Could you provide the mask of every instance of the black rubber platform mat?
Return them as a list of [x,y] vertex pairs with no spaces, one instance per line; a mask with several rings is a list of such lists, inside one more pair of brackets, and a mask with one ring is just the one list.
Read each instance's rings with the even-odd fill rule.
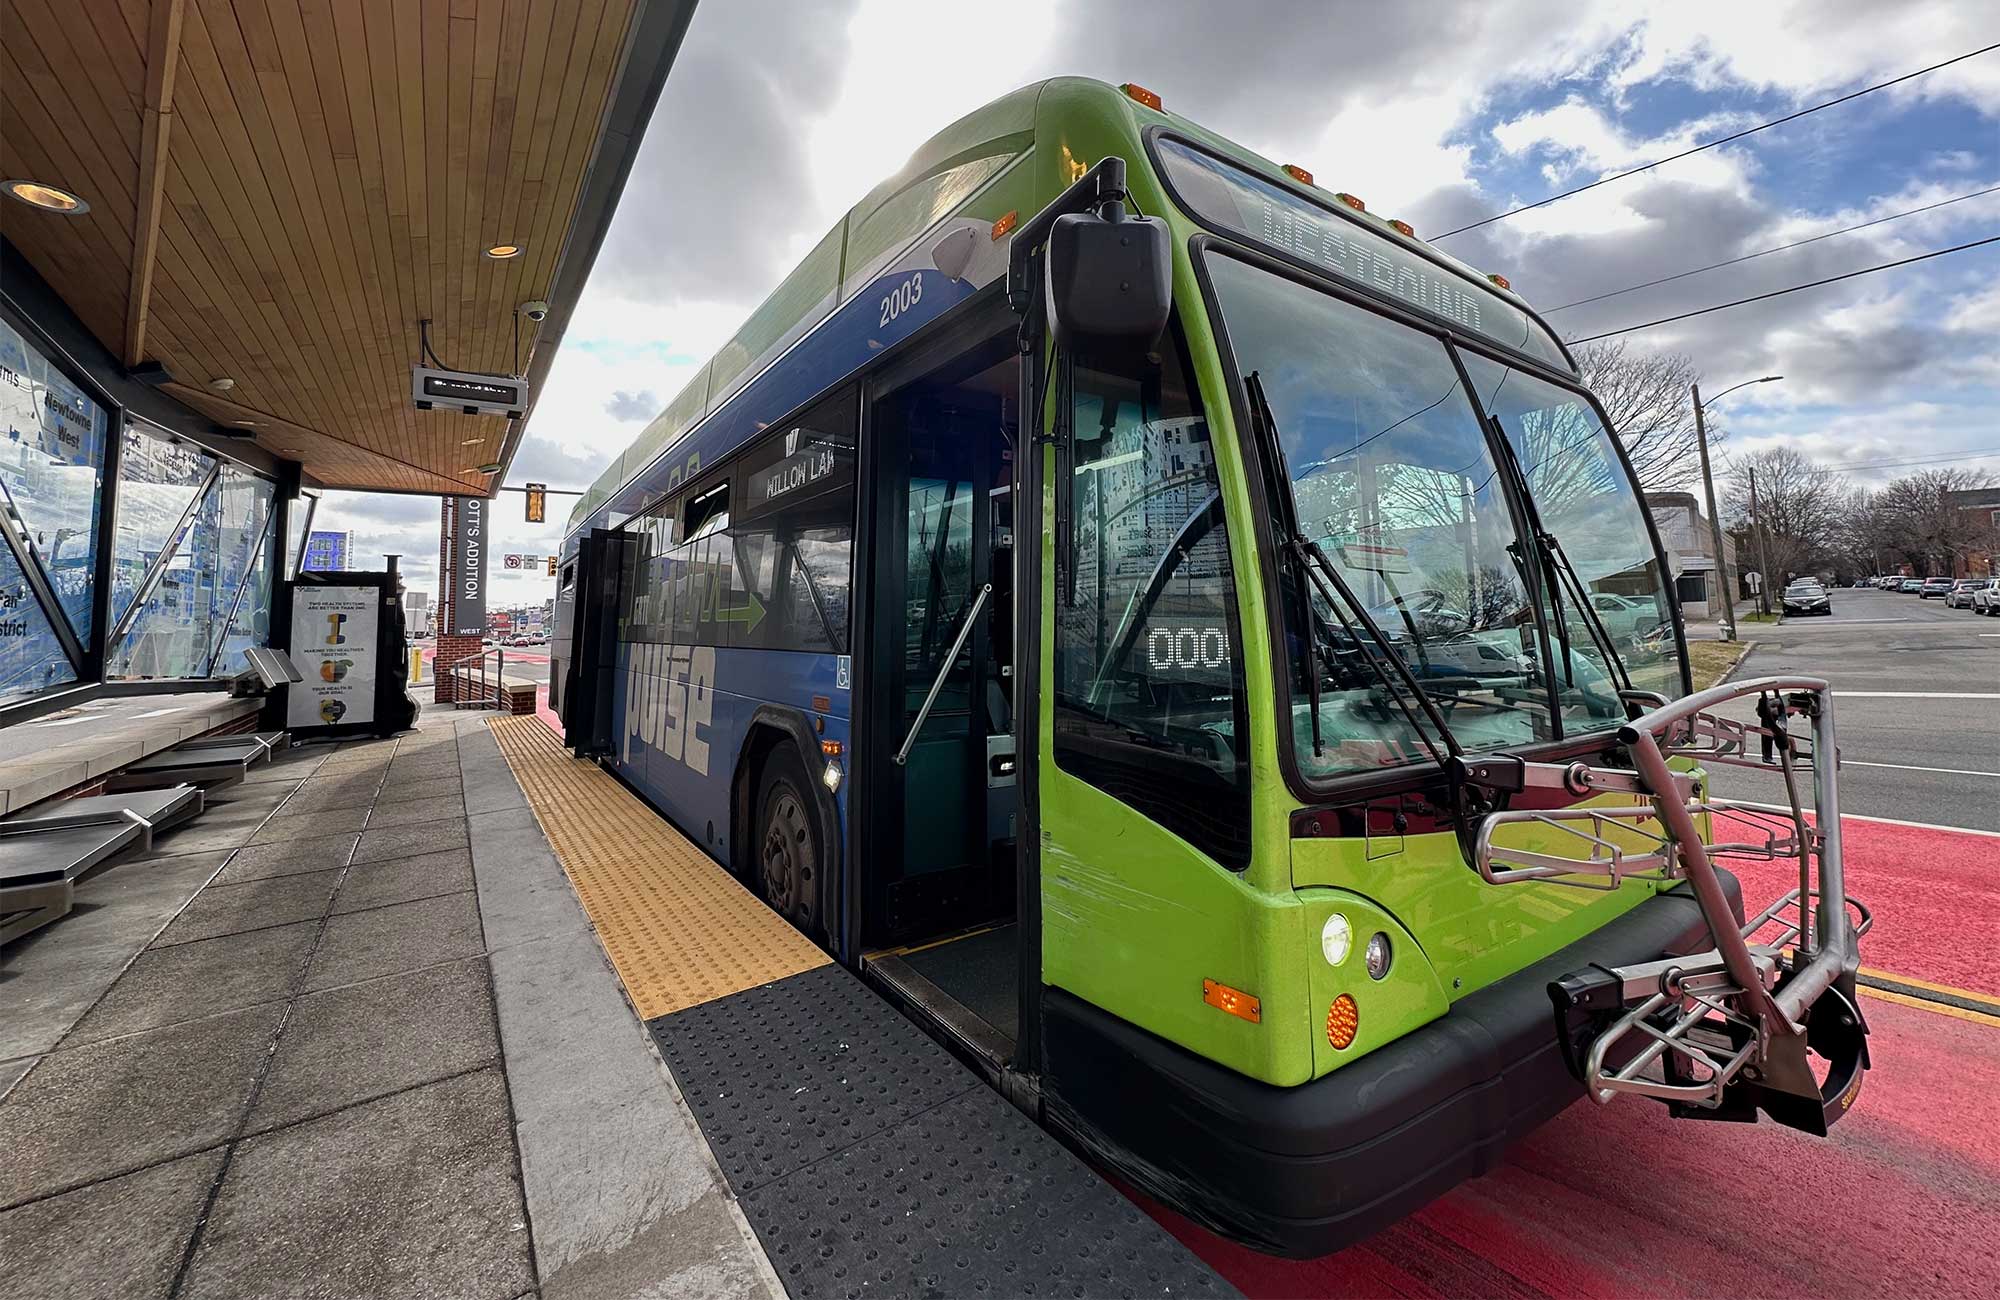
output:
[[649,1026],[731,1185],[740,1195],[983,1084],[843,967],[828,965],[652,1020]]
[[827,966],[653,1020],[649,1026],[791,1300],[911,1296],[982,1297],[1231,1296],[1234,1291],[1135,1205],[1004,1100],[842,967]]

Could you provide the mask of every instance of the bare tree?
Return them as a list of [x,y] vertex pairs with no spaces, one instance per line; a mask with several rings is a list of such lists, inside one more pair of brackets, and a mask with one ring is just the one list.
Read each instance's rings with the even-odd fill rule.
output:
[[1571,350],[1585,385],[1598,397],[1632,465],[1643,493],[1682,487],[1699,473],[1697,434],[1690,387],[1699,377],[1691,358],[1681,353],[1632,351],[1624,340],[1603,340],[1574,346]]
[[[1826,470],[1795,449],[1781,445],[1739,459],[1727,470],[1727,498],[1723,507],[1733,531],[1744,530],[1739,552],[1743,567],[1770,565],[1764,580],[1775,587],[1794,577],[1834,566],[1840,528],[1850,508],[1851,491],[1839,476]],[[1751,479],[1755,480],[1756,510],[1754,520],[1751,513]]]
[[1834,526],[1831,542],[1833,566],[1837,580],[1850,580],[1884,572],[1897,557],[1886,544],[1885,514],[1878,495],[1856,485],[1845,490]]
[[1954,572],[1954,557],[1964,558],[1974,551],[1993,551],[1997,540],[1990,519],[1975,511],[1966,510],[1961,495],[1989,486],[1991,478],[1975,471],[1937,467],[1896,480],[1874,495],[1875,519],[1882,547],[1922,574],[1946,575]]

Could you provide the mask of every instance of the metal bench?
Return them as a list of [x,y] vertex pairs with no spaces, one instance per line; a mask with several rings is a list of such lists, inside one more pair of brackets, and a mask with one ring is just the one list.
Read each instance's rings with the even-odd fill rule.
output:
[[241,779],[252,764],[264,760],[285,742],[285,732],[276,731],[192,739],[131,764],[107,779],[106,790],[115,791],[156,788],[179,783],[217,784]]
[[149,851],[155,833],[178,825],[197,815],[205,805],[203,792],[189,784],[170,788],[61,800],[0,820],[0,944],[8,943],[65,916],[73,906],[75,881],[117,853],[134,845]]

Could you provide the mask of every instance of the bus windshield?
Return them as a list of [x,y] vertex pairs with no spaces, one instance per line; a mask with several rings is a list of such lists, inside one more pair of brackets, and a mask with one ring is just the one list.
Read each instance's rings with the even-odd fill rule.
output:
[[[1577,468],[1578,488],[1545,511],[1544,527],[1591,556],[1580,577],[1591,608],[1586,614],[1522,522],[1481,413],[1446,342],[1316,288],[1220,255],[1208,264],[1239,374],[1260,386],[1284,457],[1301,532],[1327,555],[1392,651],[1436,704],[1457,743],[1468,751],[1530,745],[1622,717],[1618,665],[1636,637],[1657,639],[1667,606],[1655,573],[1626,574],[1651,562],[1644,526],[1616,460],[1607,454],[1595,474]],[[1379,672],[1369,672],[1358,612],[1331,607],[1321,589],[1303,582],[1286,594],[1283,630],[1291,679],[1294,748],[1304,775],[1327,777],[1414,762],[1429,754],[1410,712],[1395,705]],[[1538,381],[1465,353],[1482,367],[1473,380],[1512,442],[1524,479],[1544,482],[1584,446],[1588,405]],[[1596,598],[1618,596],[1618,612]]]

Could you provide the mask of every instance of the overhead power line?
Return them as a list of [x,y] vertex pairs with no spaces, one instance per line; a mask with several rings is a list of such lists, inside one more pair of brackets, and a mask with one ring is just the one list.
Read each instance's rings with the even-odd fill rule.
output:
[[1950,247],[1748,297],[1709,306],[1572,340],[1571,343],[1584,343],[1644,330],[1658,326],[1758,302],[1903,266],[1999,242],[2000,234]]
[[1647,163],[1482,219],[1433,237],[1433,242],[1485,226],[1595,188],[1650,171],[1664,165],[1723,145],[1899,84],[2000,48],[1999,41],[1878,84],[1870,86]]
[[1915,467],[1942,464],[2000,456],[2000,447],[1940,456],[1913,459],[1845,464],[1834,464],[1831,468],[1841,471],[1888,469]]
[[1730,259],[1602,293],[1542,310],[1545,316],[1561,311],[1686,278],[1712,270],[1727,267],[1841,235],[1858,231],[2000,191],[1999,184],[1947,199]]

